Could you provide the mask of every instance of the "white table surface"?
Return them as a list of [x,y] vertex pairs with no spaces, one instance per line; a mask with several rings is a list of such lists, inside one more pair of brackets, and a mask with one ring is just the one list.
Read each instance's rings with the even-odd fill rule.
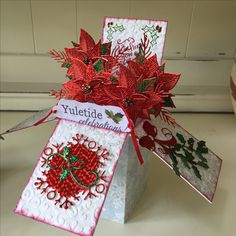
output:
[[[175,114],[176,121],[200,139],[206,140],[208,147],[220,156],[223,160],[223,164],[217,190],[213,204],[210,204],[188,186],[185,182],[178,178],[157,158],[153,156],[150,167],[148,188],[136,208],[127,224],[123,225],[100,219],[94,236],[133,236],[153,235],[164,236],[236,236],[236,117],[232,114]],[[28,179],[32,172],[42,148],[45,144],[55,123],[51,122],[46,124],[14,133],[15,134],[5,136],[6,140],[1,142],[1,225],[1,236],[59,236],[74,235],[67,232],[45,224],[39,223],[30,219],[16,215],[13,212],[17,201]],[[11,127],[24,118],[28,117],[32,113],[28,112],[1,112],[1,131]]]

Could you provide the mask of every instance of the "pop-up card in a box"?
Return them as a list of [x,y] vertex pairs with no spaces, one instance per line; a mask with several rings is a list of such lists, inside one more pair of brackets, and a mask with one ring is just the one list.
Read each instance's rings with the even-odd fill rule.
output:
[[[82,235],[93,235],[97,223],[104,205],[105,211],[116,212],[116,208],[112,206],[112,198],[104,204],[112,180],[114,174],[117,168],[126,168],[127,162],[117,165],[119,158],[137,163],[137,169],[141,169],[144,161],[140,149],[145,148],[157,156],[172,169],[175,174],[183,179],[207,200],[212,202],[216,188],[222,161],[211,151],[207,148],[204,141],[200,141],[190,134],[173,119],[168,109],[174,107],[171,91],[178,81],[180,75],[166,72],[162,59],[163,50],[167,25],[167,21],[116,18],[106,17],[104,23],[102,40],[96,43],[87,32],[81,29],[79,43],[72,42],[73,46],[62,51],[51,50],[48,54],[62,65],[66,70],[66,79],[59,91],[51,90],[52,94],[58,99],[55,105],[52,109],[42,111],[6,132],[7,133],[55,119],[58,120],[51,136],[40,154],[37,165],[24,190],[16,207],[15,212],[33,219]],[[136,176],[136,168],[130,168],[132,173],[126,175],[126,182]],[[121,187],[117,184],[112,191],[119,195]],[[121,201],[125,201],[127,195],[136,197],[130,193],[126,193]],[[126,187],[126,191],[132,192],[136,189]],[[115,177],[122,178],[122,173]],[[132,145],[133,149],[127,148]]]

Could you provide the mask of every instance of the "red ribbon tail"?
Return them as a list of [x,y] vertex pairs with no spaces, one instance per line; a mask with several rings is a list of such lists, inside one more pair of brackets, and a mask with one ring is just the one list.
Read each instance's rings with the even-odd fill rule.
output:
[[134,145],[135,150],[139,160],[140,164],[142,165],[144,162],[142,155],[140,151],[140,150],[137,140],[134,130],[134,126],[133,122],[130,118],[129,115],[125,109],[123,109],[124,112],[128,120],[128,127],[129,125],[131,135],[132,141]]
[[138,143],[136,137],[136,135],[135,135],[133,127],[131,127],[131,136],[134,146],[136,153],[138,157],[139,161],[141,165],[144,163],[143,157],[142,157]]
[[36,126],[42,123],[53,113],[55,113],[54,109],[53,111],[52,109],[47,115],[40,120],[35,123],[34,126]]

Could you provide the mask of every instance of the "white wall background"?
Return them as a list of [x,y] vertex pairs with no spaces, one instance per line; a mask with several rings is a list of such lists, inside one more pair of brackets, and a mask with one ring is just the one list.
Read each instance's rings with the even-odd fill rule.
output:
[[[42,94],[55,87],[64,80],[65,71],[54,61],[47,56],[47,50],[52,49],[62,49],[78,39],[79,28],[84,28],[98,40],[101,36],[103,16],[114,16],[161,19],[169,20],[167,37],[164,54],[164,59],[167,64],[167,70],[183,74],[176,90],[176,103],[180,111],[232,111],[229,95],[228,85],[232,66],[235,57],[236,35],[236,1],[180,1],[110,0],[19,0],[0,0],[1,12],[1,52],[0,56],[1,64],[1,109],[39,109],[55,102]],[[19,98],[27,105],[18,105]],[[45,99],[43,103],[38,101],[43,98]],[[34,98],[34,104],[30,98]]]

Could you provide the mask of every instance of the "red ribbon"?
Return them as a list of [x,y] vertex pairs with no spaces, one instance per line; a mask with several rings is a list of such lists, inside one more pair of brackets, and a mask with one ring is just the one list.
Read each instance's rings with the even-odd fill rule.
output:
[[[126,110],[123,109],[124,113],[125,113],[128,120],[128,127],[130,128],[130,132],[133,144],[134,144],[134,147],[139,160],[140,164],[143,164],[144,162],[143,157],[142,159],[142,155],[140,151],[138,143],[134,130],[134,126],[133,122],[130,118]],[[48,115],[44,117],[40,120],[33,125],[36,126],[44,122],[52,113],[56,113],[56,110],[51,110],[48,114]]]
[[128,120],[128,127],[130,128],[130,132],[133,144],[134,144],[134,147],[140,163],[142,165],[144,162],[142,155],[140,151],[140,150],[136,136],[134,130],[134,126],[133,122],[130,118],[126,110],[123,109],[124,112]]
[[56,110],[52,110],[47,114],[49,115],[47,115],[40,120],[35,123],[34,126],[36,126],[44,122],[52,113],[56,113]]

